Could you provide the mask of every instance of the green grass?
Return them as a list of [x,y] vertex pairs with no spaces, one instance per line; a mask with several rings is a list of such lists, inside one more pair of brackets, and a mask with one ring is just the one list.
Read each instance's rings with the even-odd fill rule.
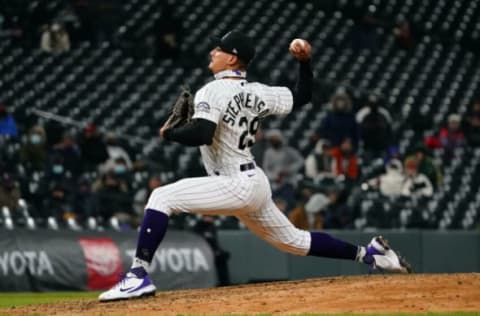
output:
[[30,292],[8,293],[0,293],[0,308],[8,308],[29,305],[42,304],[63,301],[75,300],[88,299],[93,299],[97,297],[99,293],[97,292],[45,292],[40,293]]

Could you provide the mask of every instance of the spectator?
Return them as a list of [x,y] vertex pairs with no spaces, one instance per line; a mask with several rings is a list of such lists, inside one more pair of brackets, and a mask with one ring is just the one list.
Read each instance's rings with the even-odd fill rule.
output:
[[386,167],[390,161],[394,159],[396,159],[402,161],[402,155],[401,155],[399,147],[395,145],[391,145],[387,150],[386,156],[384,160],[384,163]]
[[379,190],[383,195],[390,196],[398,196],[402,194],[403,184],[405,180],[405,176],[402,165],[401,161],[397,159],[392,159],[386,166],[386,173],[380,176],[375,178],[368,181],[368,184],[372,187]]
[[11,175],[7,173],[3,173],[0,181],[0,210],[2,207],[6,207],[13,213],[18,209],[19,199],[21,198],[21,194],[20,190]]
[[350,208],[346,204],[342,195],[343,192],[337,187],[331,187],[327,192],[327,194],[329,201],[328,205],[324,208],[324,229],[343,229],[352,227],[352,212]]
[[397,43],[399,47],[404,49],[408,49],[412,48],[415,44],[415,33],[409,21],[404,18],[403,16],[399,16],[393,29],[393,33]]
[[442,180],[442,175],[439,168],[437,167],[432,158],[428,155],[428,151],[424,145],[420,143],[415,148],[414,153],[409,156],[405,159],[405,163],[411,160],[415,161],[417,164],[418,173],[424,175],[428,178],[435,188],[437,188],[441,184]]
[[320,176],[333,176],[332,171],[332,157],[330,153],[330,144],[328,140],[321,139],[317,141],[314,149],[310,155],[306,158],[305,163],[305,175],[310,178],[314,179]]
[[323,227],[323,217],[322,213],[329,203],[328,197],[321,193],[317,193],[312,196],[304,206],[300,206],[296,208],[290,213],[289,218],[293,225],[300,229],[309,230],[321,230]]
[[372,110],[376,110],[390,125],[393,122],[390,114],[388,110],[384,107],[380,106],[380,102],[379,98],[376,94],[373,94],[369,95],[368,100],[364,107],[363,107],[357,112],[355,117],[358,124],[361,124],[364,120],[366,116],[372,112]]
[[132,172],[128,169],[127,164],[127,163],[123,157],[120,157],[115,159],[111,168],[111,169],[107,170],[107,172],[113,172],[118,179],[125,183],[126,183],[129,192],[131,190],[133,181],[132,178]]
[[141,188],[135,193],[134,198],[134,209],[135,213],[139,216],[142,216],[144,211],[145,206],[147,202],[148,198],[153,190],[161,186],[162,184],[160,177],[156,175],[152,175],[148,180],[148,181],[147,185]]
[[[94,210],[95,212],[95,198],[90,181],[82,176],[78,182],[73,193],[73,211],[84,221],[92,217],[95,217]],[[94,228],[93,226],[89,228]]]
[[39,186],[38,191],[32,196],[35,207],[39,208],[43,208],[44,206],[43,200],[47,199],[51,193],[50,190],[52,189],[51,185],[54,184],[58,185],[60,187],[70,195],[74,192],[75,184],[76,184],[71,172],[66,169],[64,162],[63,157],[59,155],[52,155],[49,159],[43,177],[39,181]]
[[0,136],[5,136],[16,137],[18,136],[18,132],[16,123],[14,118],[12,114],[9,113],[6,105],[2,104],[0,104]]
[[[59,182],[51,182],[48,188],[48,193],[45,197],[43,201],[42,213],[44,218],[48,218],[48,223],[51,228],[56,228],[57,222],[64,222],[69,223],[76,219],[76,215],[73,211],[72,204],[72,191]],[[55,224],[51,224],[52,220]]]
[[215,217],[207,215],[203,215],[193,228],[193,231],[203,237],[207,242],[210,246],[213,252],[214,256],[216,271],[217,269],[218,286],[223,286],[230,285],[230,280],[228,266],[228,261],[230,257],[229,253],[220,247],[218,240],[217,230],[214,224]]
[[119,142],[117,137],[113,134],[109,133],[106,137],[107,150],[109,158],[104,164],[101,169],[105,172],[112,169],[115,165],[115,161],[117,158],[121,158],[125,161],[127,169],[131,170],[133,165],[129,155],[122,145]]
[[293,185],[296,180],[295,177],[299,172],[303,164],[303,158],[297,150],[284,144],[283,136],[279,130],[272,130],[267,133],[267,138],[270,145],[265,152],[263,168],[271,183],[272,189],[272,195],[274,199],[283,199],[287,204],[287,213],[295,204],[295,190]]
[[341,143],[340,146],[333,148],[331,152],[333,159],[333,164],[332,170],[335,175],[344,175],[348,181],[355,181],[360,176],[359,165],[358,160],[354,152],[354,148],[352,142],[350,138],[344,138]]
[[33,126],[29,131],[27,135],[27,140],[22,146],[20,150],[20,160],[23,164],[28,170],[44,170],[47,160],[46,135],[45,130],[40,126]]
[[91,171],[98,170],[96,169],[110,157],[107,151],[107,147],[101,137],[97,132],[95,124],[89,123],[85,128],[79,139],[79,148],[81,152],[84,171]]
[[358,147],[359,137],[359,128],[354,115],[352,112],[352,102],[350,96],[345,91],[340,90],[333,95],[330,102],[331,106],[331,110],[322,121],[319,131],[320,136],[330,141],[332,147],[339,146],[343,139],[350,138],[353,145],[354,151],[356,151]]
[[450,161],[454,156],[456,148],[462,148],[465,144],[465,138],[463,133],[460,129],[460,123],[461,119],[458,114],[450,114],[448,117],[448,125],[440,130],[439,137],[441,145],[444,150],[444,161]]
[[50,53],[62,53],[68,51],[70,48],[70,41],[69,36],[65,29],[60,23],[54,23],[45,27],[41,39],[41,44],[40,46],[43,51]]
[[134,223],[133,220],[134,213],[133,212],[132,202],[126,182],[118,178],[113,171],[105,173],[94,185],[95,199],[95,213],[105,222],[110,221],[113,227],[117,225],[112,220],[112,218],[116,219],[120,224],[120,229],[127,229],[132,227]]
[[419,165],[417,161],[413,160],[407,160],[405,164],[406,176],[403,186],[402,191],[402,195],[406,196],[415,197],[431,197],[433,194],[433,186],[431,182],[428,177],[421,173],[419,173]]
[[353,48],[358,51],[363,49],[376,50],[379,45],[379,38],[376,30],[380,21],[375,17],[376,7],[373,5],[364,6],[362,1],[348,1],[345,8],[348,15],[352,17],[353,21],[355,22],[351,30],[350,36]]
[[392,123],[390,115],[386,109],[380,107],[378,97],[374,95],[371,95],[368,100],[366,106],[359,111],[356,116],[356,119],[359,124],[360,130],[360,135],[365,153],[365,158],[368,160],[384,156],[387,149],[391,142],[392,134],[391,123]]
[[52,155],[61,158],[65,172],[70,172],[72,176],[77,177],[81,173],[82,169],[82,162],[80,150],[77,145],[74,138],[70,133],[66,132],[63,136],[60,142],[54,145],[53,148]]
[[268,132],[267,134],[267,138],[270,144],[265,153],[263,168],[267,176],[273,184],[286,182],[292,183],[294,176],[299,172],[303,165],[303,158],[297,150],[291,147],[285,145],[285,141],[280,131],[275,129]]
[[464,123],[464,127],[463,127],[468,145],[474,147],[480,147],[480,99],[478,99],[473,102],[467,118]]

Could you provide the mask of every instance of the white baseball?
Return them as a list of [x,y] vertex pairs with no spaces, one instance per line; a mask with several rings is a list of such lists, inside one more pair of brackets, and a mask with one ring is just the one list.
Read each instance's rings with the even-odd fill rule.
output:
[[290,44],[290,50],[295,51],[298,49],[304,49],[306,46],[306,41],[302,39],[298,38],[297,38],[293,40],[292,41]]

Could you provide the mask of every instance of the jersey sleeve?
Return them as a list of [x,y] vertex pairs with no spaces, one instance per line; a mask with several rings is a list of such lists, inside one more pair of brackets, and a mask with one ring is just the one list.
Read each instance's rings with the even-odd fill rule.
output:
[[213,122],[218,124],[222,113],[223,112],[221,99],[221,92],[217,91],[213,85],[208,84],[196,92],[194,99],[194,110],[193,119],[205,119]]
[[276,86],[272,87],[267,87],[265,88],[263,96],[266,103],[267,111],[264,116],[271,115],[279,115],[286,114],[290,113],[293,107],[293,95],[290,89],[286,87],[279,87]]

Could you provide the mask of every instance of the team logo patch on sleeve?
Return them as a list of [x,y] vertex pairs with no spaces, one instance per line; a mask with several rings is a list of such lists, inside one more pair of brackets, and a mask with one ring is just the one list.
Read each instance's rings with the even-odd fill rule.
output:
[[204,102],[202,102],[198,103],[195,107],[195,110],[200,112],[204,112],[209,113],[210,111],[210,105],[208,103]]

